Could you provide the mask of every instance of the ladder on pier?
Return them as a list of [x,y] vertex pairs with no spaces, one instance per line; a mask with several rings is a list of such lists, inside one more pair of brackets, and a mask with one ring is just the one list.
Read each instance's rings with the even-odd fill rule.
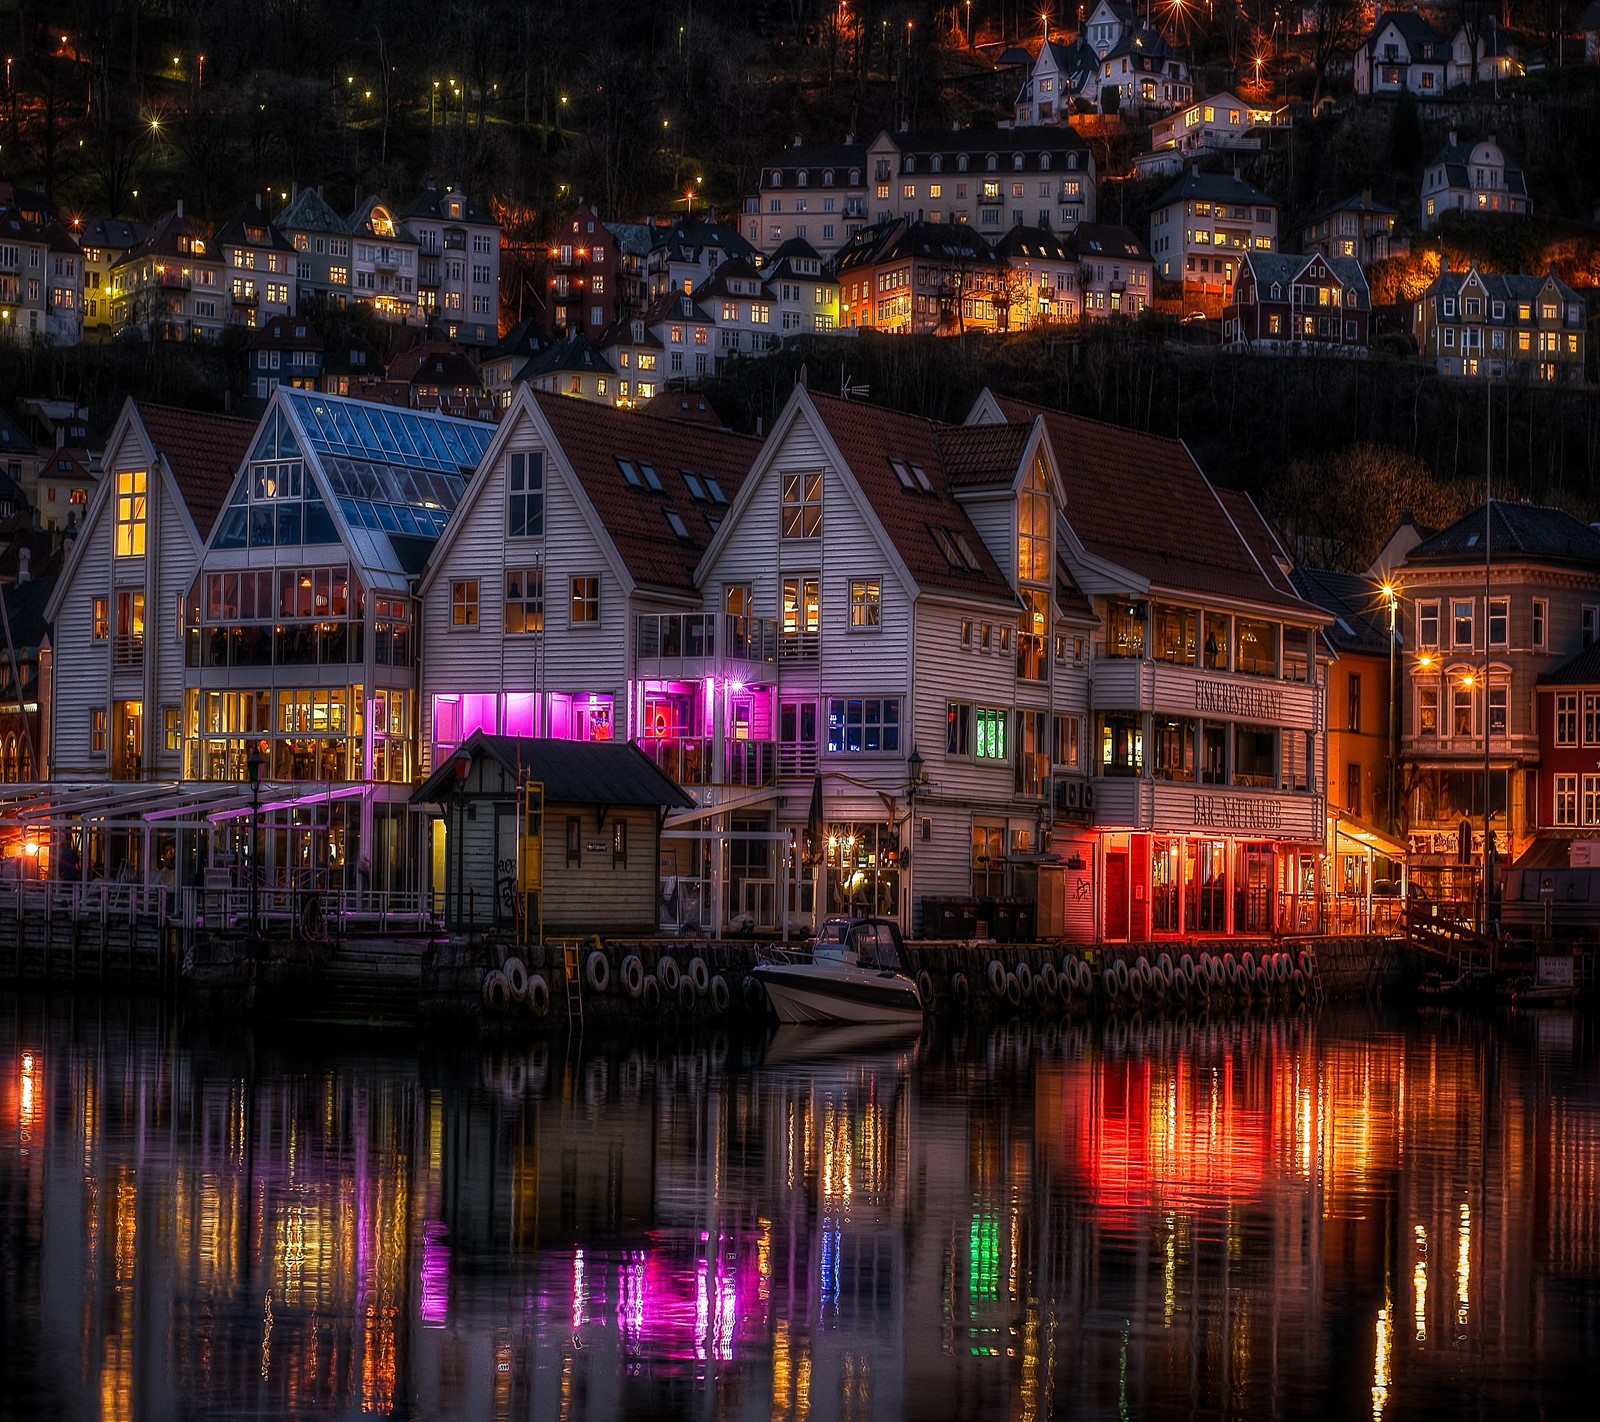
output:
[[562,941],[564,989],[569,1028],[575,1023],[581,1030],[583,1023],[583,1009],[581,944],[575,940]]

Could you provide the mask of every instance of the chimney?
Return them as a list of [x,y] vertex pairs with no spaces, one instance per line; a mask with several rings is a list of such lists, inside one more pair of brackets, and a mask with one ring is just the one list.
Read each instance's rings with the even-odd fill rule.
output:
[[176,205],[175,209],[176,215],[181,220],[184,216],[184,201],[180,196],[176,201]]
[[255,206],[258,212],[262,210],[263,206],[263,198],[261,192],[257,191],[255,195]]
[[1489,145],[1496,145],[1496,135],[1491,131],[1487,136],[1487,141]]
[[1457,146],[1458,137],[1456,129],[1448,130],[1447,140],[1448,146],[1453,147]]
[[1361,206],[1363,211],[1370,211],[1373,205],[1372,192],[1371,188],[1363,188],[1361,194]]
[[291,203],[298,199],[298,181],[292,181],[291,186]]
[[30,572],[31,550],[25,544],[18,548],[18,560],[16,582],[18,587],[30,581]]

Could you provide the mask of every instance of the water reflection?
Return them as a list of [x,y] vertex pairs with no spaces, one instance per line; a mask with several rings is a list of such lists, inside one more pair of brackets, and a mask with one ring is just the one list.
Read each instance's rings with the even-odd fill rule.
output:
[[1534,1389],[1548,1416],[1577,1408],[1600,1388],[1600,1093],[1591,1027],[1573,1018],[1498,1026],[1439,1020],[1407,1028],[1362,1017],[1145,1026],[1014,1027],[965,1037],[802,1039],[484,1052],[204,1037],[122,1004],[72,1013],[8,1001],[0,1031],[0,1305],[8,1324],[0,1393],[17,1412],[112,1420],[185,1415],[592,1419],[647,1415],[805,1422],[877,1417],[1402,1416],[1519,1412]]

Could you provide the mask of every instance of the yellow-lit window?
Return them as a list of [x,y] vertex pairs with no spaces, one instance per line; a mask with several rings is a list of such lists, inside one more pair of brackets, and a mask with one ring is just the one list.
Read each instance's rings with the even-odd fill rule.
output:
[[147,501],[147,474],[145,470],[118,471],[117,487],[115,533],[115,556],[120,557],[143,557],[145,550]]

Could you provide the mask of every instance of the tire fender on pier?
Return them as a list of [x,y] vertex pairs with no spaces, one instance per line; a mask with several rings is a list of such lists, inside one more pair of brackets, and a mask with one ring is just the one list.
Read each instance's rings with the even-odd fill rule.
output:
[[597,993],[605,993],[610,985],[611,971],[609,960],[603,950],[595,949],[590,952],[586,961],[585,972],[586,983],[591,990]]

